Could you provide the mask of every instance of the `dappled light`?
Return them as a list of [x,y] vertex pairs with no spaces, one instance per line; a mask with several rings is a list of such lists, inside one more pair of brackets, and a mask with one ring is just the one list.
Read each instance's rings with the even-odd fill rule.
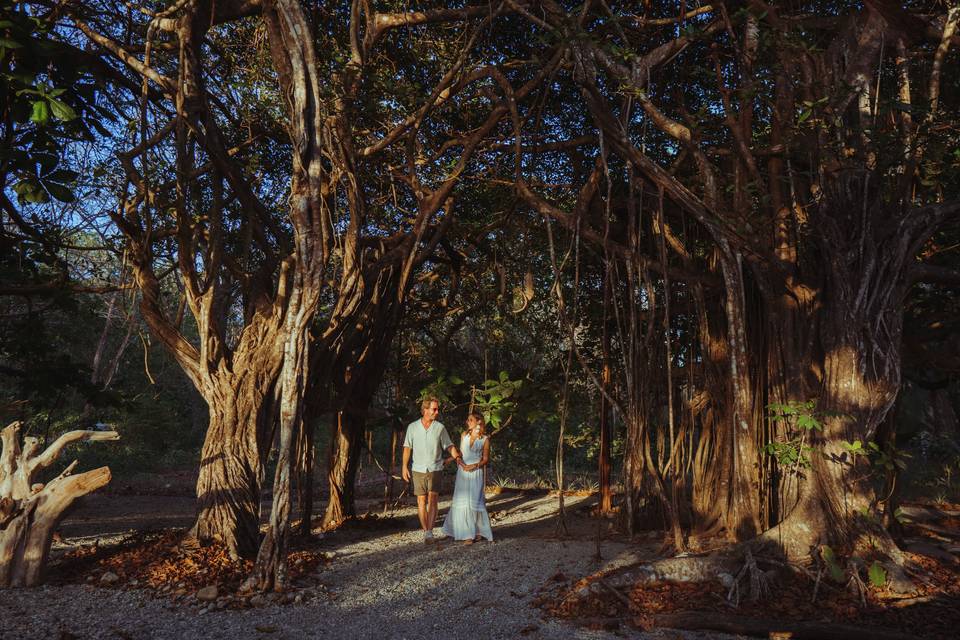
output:
[[[297,0],[0,2],[0,416],[4,429],[0,469],[0,637],[192,637],[589,638],[650,634],[881,638],[950,637],[960,615],[960,282],[960,8],[952,1],[568,2],[525,0],[322,3]],[[57,459],[68,443],[76,461]]]

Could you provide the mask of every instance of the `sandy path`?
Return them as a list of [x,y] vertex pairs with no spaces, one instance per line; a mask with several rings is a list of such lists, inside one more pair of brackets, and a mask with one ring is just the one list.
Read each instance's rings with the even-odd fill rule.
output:
[[[702,638],[722,636],[667,631],[644,634],[627,629],[614,633],[581,629],[544,617],[532,603],[539,591],[557,572],[572,579],[602,568],[628,563],[652,552],[650,548],[610,541],[602,541],[602,563],[592,559],[596,549],[596,523],[585,516],[586,498],[568,498],[571,537],[560,541],[555,535],[556,497],[503,494],[488,497],[496,541],[468,546],[447,540],[429,546],[422,543],[413,508],[408,506],[395,512],[401,519],[396,530],[349,529],[328,535],[320,544],[335,557],[318,577],[324,586],[305,602],[243,610],[201,611],[197,606],[160,599],[141,591],[114,590],[82,585],[5,592],[0,597],[0,638],[128,638],[166,640],[186,638],[389,638],[419,640],[435,638]],[[96,536],[107,545],[127,531],[152,526],[184,526],[190,522],[193,500],[181,497],[93,496],[61,528],[67,544],[87,541]]]

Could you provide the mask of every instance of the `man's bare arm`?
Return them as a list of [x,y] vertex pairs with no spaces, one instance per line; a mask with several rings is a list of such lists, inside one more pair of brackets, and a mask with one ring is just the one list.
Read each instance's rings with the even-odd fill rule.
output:
[[403,447],[402,460],[402,470],[401,474],[404,481],[409,482],[410,480],[410,473],[409,466],[411,455],[412,449],[409,447]]
[[456,462],[459,467],[464,465],[461,453],[459,451],[455,445],[451,444],[447,449],[448,452]]

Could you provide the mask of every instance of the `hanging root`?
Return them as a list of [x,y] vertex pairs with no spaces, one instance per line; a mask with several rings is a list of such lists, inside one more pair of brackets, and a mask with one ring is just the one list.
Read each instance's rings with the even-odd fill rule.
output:
[[768,598],[770,594],[771,579],[767,572],[759,567],[749,548],[745,548],[744,565],[734,578],[726,599],[735,607],[741,602],[741,594],[740,581],[746,578],[748,587],[747,596],[752,603]]
[[847,566],[850,577],[845,586],[856,595],[860,601],[861,607],[865,607],[867,603],[866,598],[867,588],[860,576],[860,570],[863,565],[859,559],[852,558],[848,561]]

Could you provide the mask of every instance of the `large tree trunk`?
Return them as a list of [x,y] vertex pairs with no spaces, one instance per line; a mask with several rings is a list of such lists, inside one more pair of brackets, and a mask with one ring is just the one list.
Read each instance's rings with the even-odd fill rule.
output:
[[355,478],[360,456],[360,441],[363,434],[365,422],[361,416],[349,411],[338,411],[331,426],[330,460],[328,477],[329,497],[322,523],[324,528],[336,526],[347,518],[355,515],[354,492]]
[[754,390],[748,364],[744,283],[739,254],[724,246],[721,250],[720,263],[724,281],[726,299],[725,308],[728,328],[730,377],[733,394],[732,402],[733,418],[730,433],[733,456],[731,476],[729,480],[729,494],[725,496],[727,508],[724,513],[725,528],[737,541],[751,538],[761,530],[759,503],[759,475],[760,463],[757,442],[757,426],[754,420]]
[[[217,391],[205,394],[209,408],[209,424],[202,451],[199,477],[197,482],[198,516],[191,533],[201,542],[218,542],[224,544],[232,558],[253,557],[259,544],[260,502],[264,457],[273,419],[272,382],[256,383],[245,378],[234,386],[225,381],[216,387]],[[256,369],[255,363],[249,363],[250,370]]]
[[72,463],[58,476],[46,484],[35,483],[35,476],[54,462],[67,444],[79,441],[99,441],[120,439],[116,432],[74,431],[64,434],[40,454],[38,439],[26,437],[21,451],[19,430],[22,423],[14,422],[3,430],[0,454],[0,587],[30,587],[40,583],[49,553],[54,530],[68,509],[76,499],[105,485],[112,479],[109,468],[103,467],[74,476],[71,472],[76,464]]
[[811,469],[801,490],[799,504],[780,525],[766,534],[765,538],[776,538],[789,558],[807,558],[812,547],[825,543],[835,544],[851,554],[875,550],[890,557],[895,589],[910,586],[900,570],[904,559],[876,513],[875,481],[865,450],[895,402],[901,381],[900,352],[903,325],[902,304],[907,288],[907,265],[930,230],[902,224],[896,231],[878,228],[883,215],[875,213],[876,221],[861,218],[860,212],[867,208],[884,211],[876,190],[869,190],[870,176],[851,172],[838,177],[821,204],[816,221],[818,249],[825,258],[820,264],[823,286],[820,294],[819,335],[822,352],[822,381],[817,407],[822,417],[823,431],[812,433]]
[[709,537],[725,526],[726,505],[729,501],[732,461],[732,418],[730,411],[732,392],[729,374],[729,342],[726,336],[726,324],[720,321],[723,312],[708,311],[702,286],[693,287],[698,317],[698,339],[701,346],[703,378],[703,386],[700,397],[696,399],[694,409],[700,415],[700,436],[694,456],[692,487],[693,534],[699,537]]

